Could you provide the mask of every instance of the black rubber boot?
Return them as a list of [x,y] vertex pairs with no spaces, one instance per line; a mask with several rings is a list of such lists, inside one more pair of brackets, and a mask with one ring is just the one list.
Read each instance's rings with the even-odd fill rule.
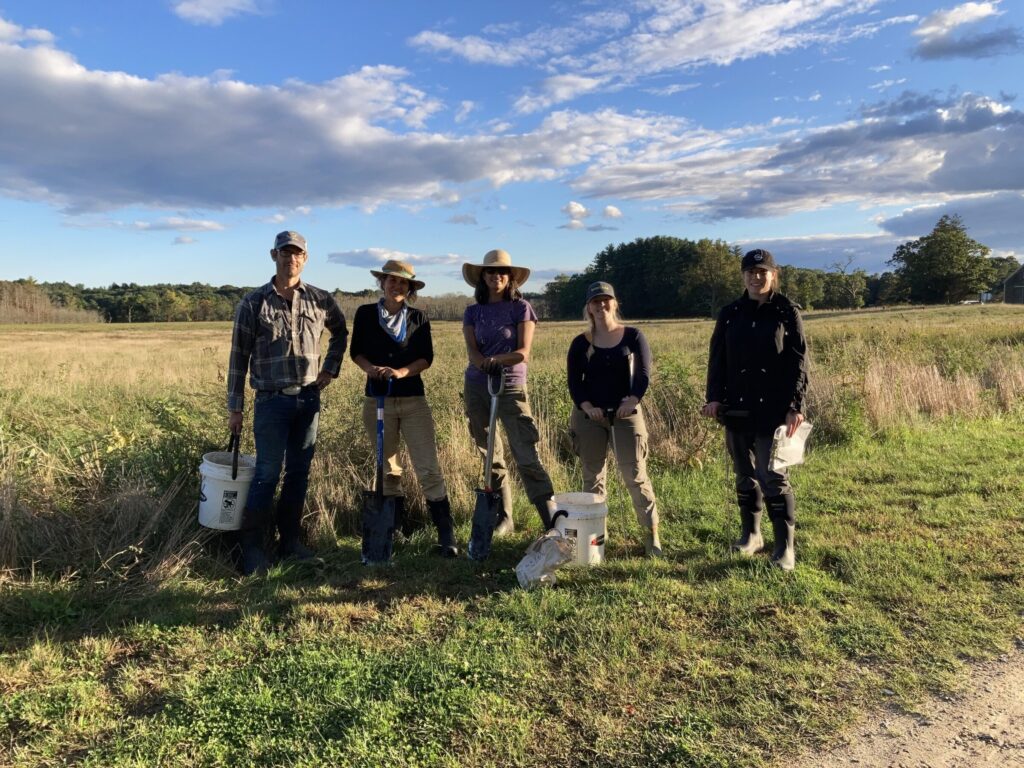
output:
[[737,490],[737,502],[739,507],[741,522],[741,534],[731,547],[732,551],[737,552],[745,556],[752,556],[763,547],[763,538],[760,530],[762,514],[762,493],[759,487],[755,486],[754,490],[746,491]]
[[771,558],[772,565],[786,571],[792,571],[795,567],[795,499],[792,494],[785,494],[765,500],[772,523],[775,540],[774,549]]
[[239,532],[239,541],[241,548],[241,554],[240,569],[243,575],[250,576],[261,576],[266,575],[270,565],[263,547],[264,531],[259,528],[249,528]]
[[512,514],[512,491],[506,474],[505,481],[500,488],[501,498],[501,508],[496,519],[493,535],[497,539],[508,535],[514,532],[514,522]]
[[452,558],[457,557],[458,553],[454,531],[449,498],[445,497],[439,500],[427,502],[432,521],[437,529],[438,537],[437,550],[442,556]]
[[316,553],[304,544],[301,539],[302,530],[301,526],[302,506],[282,506],[277,507],[277,516],[276,520],[279,535],[278,554],[280,559],[307,560],[314,558]]

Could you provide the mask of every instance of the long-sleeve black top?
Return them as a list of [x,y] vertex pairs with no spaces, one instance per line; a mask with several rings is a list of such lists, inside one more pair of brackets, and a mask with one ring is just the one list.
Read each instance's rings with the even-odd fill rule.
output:
[[[400,344],[380,326],[378,304],[374,303],[359,306],[354,317],[350,346],[350,355],[353,359],[361,355],[374,365],[395,368],[405,367],[421,358],[432,364],[433,352],[430,324],[424,312],[410,306],[407,311],[405,340]],[[421,376],[417,374],[400,379],[394,379],[390,396],[400,397],[425,395],[425,390]],[[364,394],[375,396],[381,385],[368,376]]]
[[624,398],[631,395],[640,400],[646,392],[649,384],[652,365],[651,350],[642,332],[636,328],[627,326],[619,344],[609,348],[594,346],[582,333],[571,342],[567,357],[568,384],[571,396],[577,408],[587,401],[599,408],[617,408]]
[[798,306],[782,294],[773,291],[767,300],[760,305],[746,294],[720,311],[710,344],[706,396],[708,402],[722,402],[731,408],[750,411],[756,431],[772,431],[783,423],[789,410],[802,412],[807,388],[807,347]]

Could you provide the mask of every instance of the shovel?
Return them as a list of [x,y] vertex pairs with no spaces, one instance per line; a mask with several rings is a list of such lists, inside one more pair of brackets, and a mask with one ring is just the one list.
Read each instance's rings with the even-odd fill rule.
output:
[[484,467],[484,487],[476,490],[476,505],[473,513],[471,535],[467,551],[468,556],[472,559],[481,561],[489,557],[495,525],[501,501],[501,493],[492,489],[491,482],[498,403],[498,398],[505,390],[505,379],[504,371],[488,376],[488,391],[491,397],[491,404],[486,455]]
[[396,497],[384,497],[384,414],[385,398],[391,394],[392,379],[388,379],[386,389],[382,394],[378,389],[382,386],[371,379],[370,389],[375,393],[377,404],[376,484],[375,489],[363,491],[362,528],[362,545],[361,558],[364,565],[386,564],[392,556],[396,513]]

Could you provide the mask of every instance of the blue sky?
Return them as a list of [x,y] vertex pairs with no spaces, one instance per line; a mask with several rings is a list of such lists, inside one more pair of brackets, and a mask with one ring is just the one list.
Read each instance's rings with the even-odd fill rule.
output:
[[1024,4],[1014,0],[950,3],[903,0],[641,0],[493,3],[398,1],[329,3],[300,0],[0,0],[0,218],[6,237],[0,279],[27,277],[97,286],[118,282],[194,282],[253,286],[269,278],[273,234],[295,228],[310,239],[306,279],[324,288],[370,288],[369,269],[394,256],[412,261],[430,293],[466,292],[459,266],[498,246],[535,272],[526,288],[537,290],[556,273],[580,271],[607,245],[649,236],[709,237],[772,249],[781,263],[820,267],[840,262],[879,272],[898,243],[927,233],[943,213],[960,213],[973,236],[999,253],[1024,258],[1024,116],[1018,99],[1024,79]]

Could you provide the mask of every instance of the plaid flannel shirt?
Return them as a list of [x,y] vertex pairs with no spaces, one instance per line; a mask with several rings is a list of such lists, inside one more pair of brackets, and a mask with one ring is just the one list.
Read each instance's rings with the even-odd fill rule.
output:
[[[235,315],[227,382],[227,407],[229,411],[242,411],[244,403],[244,383],[246,372],[250,373],[250,385],[257,390],[277,390],[294,385],[308,385],[313,383],[321,370],[337,378],[347,344],[348,332],[344,316],[332,294],[308,284],[299,282],[290,307],[275,289],[272,281],[247,295],[239,304]],[[325,328],[330,332],[330,338],[326,355],[320,364],[320,339]]]

